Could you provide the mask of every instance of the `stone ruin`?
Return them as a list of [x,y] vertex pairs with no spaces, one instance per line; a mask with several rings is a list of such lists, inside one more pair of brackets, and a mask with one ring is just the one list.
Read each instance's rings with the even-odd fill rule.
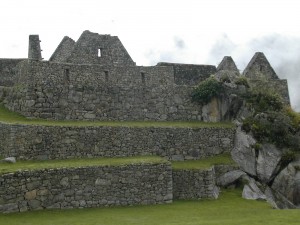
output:
[[[43,126],[0,123],[0,155],[25,160],[44,160],[92,157],[120,157],[146,155],[157,155],[169,160],[182,160],[199,159],[224,153],[231,153],[238,166],[215,166],[204,171],[172,170],[169,162],[107,167],[70,168],[35,171],[23,171],[0,175],[0,212],[10,212],[52,208],[74,208],[142,204],[170,203],[174,199],[218,198],[219,187],[230,186],[235,180],[243,178],[249,181],[244,191],[247,198],[266,199],[276,208],[291,208],[300,203],[297,194],[300,189],[289,187],[288,191],[279,184],[284,177],[277,176],[273,185],[262,192],[253,178],[258,177],[266,183],[274,176],[280,157],[272,158],[273,147],[267,146],[257,158],[251,145],[255,142],[238,128],[233,127],[223,128],[214,127],[210,128],[122,127],[101,127]],[[263,83],[277,90],[287,104],[290,104],[287,81],[279,78],[262,52],[256,52],[241,76],[231,56],[225,56],[219,66],[161,62],[154,66],[137,66],[124,47],[118,37],[84,31],[76,42],[65,36],[48,61],[42,59],[39,35],[29,35],[28,59],[0,59],[0,97],[3,104],[12,111],[17,112],[29,118],[41,118],[51,120],[131,121],[202,121],[207,122],[230,121],[235,119],[231,112],[232,99],[215,99],[207,104],[197,104],[191,100],[191,92],[197,84],[214,74],[219,80],[225,75],[232,79],[242,76],[248,78],[251,86],[259,86],[262,79],[268,81]],[[299,177],[299,167],[290,165],[294,177]],[[266,167],[267,161],[275,163]]]

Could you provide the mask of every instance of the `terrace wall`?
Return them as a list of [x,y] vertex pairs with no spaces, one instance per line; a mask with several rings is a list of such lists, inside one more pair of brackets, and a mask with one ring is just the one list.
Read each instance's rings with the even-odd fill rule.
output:
[[182,128],[160,127],[118,127],[100,126],[96,127],[88,126],[84,127],[68,126],[48,126],[26,125],[17,125],[0,123],[0,155],[5,157],[12,156],[22,159],[39,159],[43,160],[50,159],[56,159],[88,157],[115,157],[145,155],[158,155],[173,160],[197,159],[215,155],[225,152],[230,152],[233,147],[235,128],[219,128],[215,127],[205,128]]

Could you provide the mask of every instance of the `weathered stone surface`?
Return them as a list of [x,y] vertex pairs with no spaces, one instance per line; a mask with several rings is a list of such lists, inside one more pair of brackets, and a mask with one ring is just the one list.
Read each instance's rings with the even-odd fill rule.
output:
[[205,128],[153,127],[118,127],[100,126],[96,127],[48,126],[20,125],[15,125],[0,123],[0,141],[2,145],[1,153],[3,156],[13,154],[18,158],[27,159],[61,159],[79,157],[117,157],[143,155],[157,155],[171,159],[176,160],[197,159],[215,155],[225,152],[229,152],[233,147],[235,128],[227,128],[209,127]]
[[265,190],[266,201],[273,207],[271,208],[278,209],[279,209],[278,205],[277,205],[275,197],[272,190],[268,185]]
[[[172,172],[170,163],[167,162],[163,163],[150,163],[134,164],[118,166],[99,166],[75,168],[45,169],[44,170],[24,171],[0,175],[0,192],[1,196],[0,201],[0,212],[11,212],[46,209],[51,208],[78,208],[120,205],[157,204],[172,202],[173,197]],[[208,193],[212,192],[209,181],[214,179],[210,174],[206,174],[207,181],[199,184],[206,188],[200,191],[203,197],[209,197]],[[31,188],[35,187],[35,189],[27,189]]]
[[280,162],[282,153],[277,149],[275,145],[271,144],[263,144],[259,152],[257,160],[257,175],[261,182],[265,183],[269,182],[272,177],[273,177],[274,173],[275,172],[279,162]]
[[202,107],[202,115],[203,121],[208,122],[215,122],[220,121],[220,115],[218,103],[218,99],[217,98],[213,98],[210,102]]
[[230,171],[226,173],[218,179],[217,180],[217,185],[222,186],[220,187],[225,187],[232,184],[233,183],[238,180],[241,176],[246,175],[246,173],[242,171],[238,170],[232,170],[234,171]]
[[215,199],[218,198],[219,190],[215,183],[215,177],[214,168],[204,170],[173,170],[172,176],[173,178],[173,193],[174,199],[194,199],[211,198]]
[[235,136],[235,142],[233,150],[231,151],[231,155],[234,161],[239,165],[242,170],[251,175],[256,176],[256,158],[255,151],[252,146],[256,143],[256,142],[253,137],[252,137],[241,130],[241,127],[238,127]]
[[280,193],[274,190],[269,187],[267,187],[265,191],[265,196],[266,194],[267,201],[273,208],[278,209],[296,209],[297,207],[283,195]]
[[9,204],[0,205],[0,212],[4,212],[8,213],[17,212],[19,211],[18,204],[16,203],[7,203]]
[[1,160],[0,161],[0,162],[5,163],[16,163],[16,158],[14,157],[8,157],[6,158],[5,158]]
[[37,195],[37,191],[35,190],[30,191],[26,192],[24,197],[25,197],[26,200],[31,200],[35,199]]
[[300,180],[300,163],[298,160],[297,162],[293,162],[291,163],[276,176],[272,185],[272,189],[278,192],[288,199],[291,202],[296,205],[300,204],[299,200]]
[[252,178],[249,183],[245,185],[243,190],[242,197],[246,199],[255,200],[265,200],[266,198],[266,197],[262,191],[259,188],[256,183]]

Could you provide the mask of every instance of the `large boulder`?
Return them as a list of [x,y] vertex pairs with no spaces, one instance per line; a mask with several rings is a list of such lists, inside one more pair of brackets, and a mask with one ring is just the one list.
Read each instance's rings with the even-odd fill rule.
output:
[[220,177],[216,180],[217,185],[222,187],[226,187],[234,183],[238,180],[244,175],[246,175],[246,173],[240,170],[234,170],[226,173]]
[[282,153],[277,149],[275,145],[271,144],[263,144],[259,152],[257,160],[257,175],[259,179],[262,183],[268,183],[273,177],[276,172],[278,172],[279,167],[278,165],[281,159]]
[[253,146],[256,142],[254,138],[241,130],[241,127],[238,127],[236,131],[234,148],[231,152],[232,159],[239,165],[242,170],[249,174],[253,176],[256,176],[256,159],[255,150]]
[[1,160],[0,161],[0,162],[5,163],[16,163],[16,158],[14,157],[8,157],[6,158],[5,158]]
[[267,185],[266,191],[265,189],[265,194],[267,202],[274,208],[277,209],[294,209],[297,207],[284,196],[278,192],[273,190],[269,187]]
[[278,192],[284,196],[291,202],[295,205],[296,205],[300,206],[300,196],[299,198],[300,190],[300,160],[299,160],[289,164],[286,168],[282,170],[274,180],[274,181],[272,185],[272,189]]
[[266,196],[265,195],[260,189],[254,179],[250,179],[250,180],[249,184],[244,185],[242,196],[243,198],[253,200],[266,200]]

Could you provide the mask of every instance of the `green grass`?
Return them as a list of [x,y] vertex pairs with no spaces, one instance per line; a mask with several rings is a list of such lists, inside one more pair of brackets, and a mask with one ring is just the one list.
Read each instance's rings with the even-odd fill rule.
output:
[[171,121],[61,121],[55,120],[33,119],[29,119],[17,113],[10,111],[2,105],[0,103],[0,122],[12,124],[22,124],[35,125],[58,126],[111,126],[115,127],[119,126],[128,127],[175,127],[188,128],[186,127],[195,128],[205,128],[216,127],[231,128],[235,126],[231,123],[227,122],[217,123],[207,123],[199,121],[175,121],[177,122]]
[[71,167],[75,168],[76,167],[99,166],[115,166],[131,164],[154,163],[158,163],[167,162],[167,161],[157,156],[137,156],[135,157],[109,158],[90,158],[76,159],[56,160],[34,161],[35,160],[23,161],[18,161],[14,164],[6,163],[0,163],[0,174],[8,173],[11,172],[15,172],[19,170],[38,170],[52,168],[62,168],[66,167],[70,168]]
[[218,200],[182,201],[176,201],[172,204],[162,205],[122,207],[85,209],[62,210],[53,210],[35,211],[22,213],[4,214],[0,214],[0,224],[3,225],[300,225],[299,210],[273,210],[267,203],[262,201],[247,200],[241,199],[241,191],[235,190],[225,190]]
[[[100,166],[109,165],[109,166],[130,164],[151,163],[157,163],[166,162],[168,161],[158,156],[137,156],[133,157],[107,158],[79,158],[60,160],[48,160],[40,161],[38,160],[18,161],[14,164],[4,163],[0,163],[0,174],[12,172],[15,172],[19,170],[37,170],[49,168],[77,167],[96,166]],[[177,162],[172,162],[172,169],[205,169],[209,168],[214,165],[226,164],[227,165],[235,165],[235,163],[232,159],[229,153],[215,156],[198,160],[189,160]]]
[[218,165],[222,164],[229,165],[236,165],[234,161],[232,159],[229,153],[225,153],[227,154],[223,154],[215,156],[197,160],[188,160],[184,161],[172,162],[172,168],[175,169],[207,169],[213,166],[214,165]]

